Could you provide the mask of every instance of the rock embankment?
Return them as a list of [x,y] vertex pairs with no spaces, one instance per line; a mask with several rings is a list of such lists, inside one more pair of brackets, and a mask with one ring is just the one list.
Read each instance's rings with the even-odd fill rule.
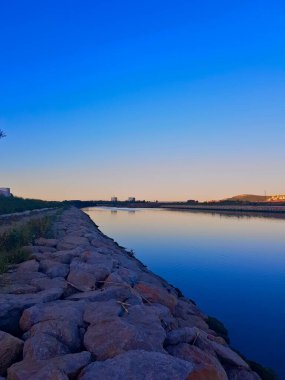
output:
[[239,355],[229,348],[224,340],[207,326],[207,317],[190,301],[185,298],[164,280],[151,272],[139,261],[109,238],[103,235],[85,213],[72,207],[65,211],[55,223],[55,239],[38,239],[35,245],[31,247],[32,259],[17,266],[0,277],[0,375],[10,380],[62,380],[66,379],[87,380],[137,380],[141,379],[184,380],[256,380],[260,378]]

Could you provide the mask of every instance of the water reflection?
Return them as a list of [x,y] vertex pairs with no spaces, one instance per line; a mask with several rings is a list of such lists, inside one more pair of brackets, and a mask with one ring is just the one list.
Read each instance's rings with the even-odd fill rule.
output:
[[225,322],[230,331],[232,344],[249,357],[277,370],[281,379],[285,379],[284,352],[285,288],[285,249],[284,242],[285,220],[273,216],[221,213],[216,212],[152,209],[118,209],[116,214],[105,208],[94,208],[86,211],[105,233],[117,240],[119,244],[135,251],[137,257],[151,269],[182,290],[185,295],[197,301],[198,305],[208,314],[216,316]]

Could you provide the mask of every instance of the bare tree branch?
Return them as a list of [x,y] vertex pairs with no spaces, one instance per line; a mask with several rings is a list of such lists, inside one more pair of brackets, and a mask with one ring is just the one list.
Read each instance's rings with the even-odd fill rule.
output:
[[0,129],[0,139],[6,137],[5,133]]

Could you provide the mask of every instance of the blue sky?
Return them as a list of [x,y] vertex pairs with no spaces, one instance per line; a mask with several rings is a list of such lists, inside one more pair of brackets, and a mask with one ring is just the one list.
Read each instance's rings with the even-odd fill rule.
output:
[[239,193],[285,193],[284,165],[285,161],[285,37],[284,16],[285,6],[282,1],[168,1],[157,0],[133,1],[116,0],[94,1],[18,1],[0,4],[0,127],[6,131],[8,137],[0,143],[0,186],[10,186],[17,195],[50,199],[106,199],[113,195],[123,198],[132,195],[142,199],[182,200],[187,199],[215,199]]

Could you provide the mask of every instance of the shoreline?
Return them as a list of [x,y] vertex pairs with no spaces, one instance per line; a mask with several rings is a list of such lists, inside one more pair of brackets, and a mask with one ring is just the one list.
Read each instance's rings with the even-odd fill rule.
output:
[[184,297],[182,293],[162,278],[152,272],[132,254],[102,233],[93,221],[81,210],[71,208],[63,212],[54,223],[55,236],[51,239],[40,238],[30,248],[32,256],[30,260],[17,265],[0,277],[0,331],[0,341],[5,339],[17,346],[23,357],[20,361],[19,353],[11,359],[4,372],[8,369],[8,380],[37,379],[50,371],[63,372],[65,376],[80,380],[90,380],[96,377],[108,380],[141,379],[142,372],[150,379],[167,379],[171,378],[212,380],[261,380],[247,362],[228,345],[224,331],[199,309],[193,301]]
[[228,212],[239,213],[246,213],[259,214],[261,213],[268,214],[266,213],[273,214],[283,215],[285,219],[285,206],[261,206],[253,205],[255,206],[249,205],[227,205],[221,206],[223,205],[207,206],[200,205],[192,206],[174,206],[168,205],[170,206],[163,206],[163,208],[171,209],[188,210],[214,211]]

